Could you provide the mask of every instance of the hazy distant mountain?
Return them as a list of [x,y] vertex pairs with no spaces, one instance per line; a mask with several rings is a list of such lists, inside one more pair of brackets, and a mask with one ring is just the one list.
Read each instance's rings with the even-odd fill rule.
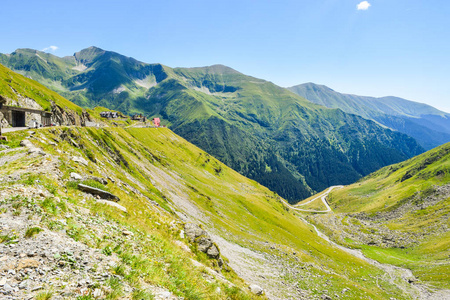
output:
[[323,85],[319,85],[312,83],[307,83],[299,85],[288,88],[288,89],[314,103],[322,105],[331,108],[339,108],[346,112],[355,114],[368,119],[374,120],[386,126],[398,131],[409,135],[413,137],[426,149],[430,149],[450,141],[450,114],[441,111],[431,106],[395,97],[386,97],[378,98],[339,93]]
[[0,55],[0,62],[11,68],[45,84],[79,105],[87,107],[102,106],[128,113],[142,112],[150,117],[159,116],[177,133],[200,147],[241,173],[259,182],[293,202],[308,196],[314,191],[319,191],[331,185],[351,183],[363,176],[386,165],[398,162],[424,151],[415,140],[403,134],[383,128],[374,122],[336,109],[330,109],[314,104],[287,90],[267,81],[248,76],[222,65],[198,68],[171,68],[158,64],[147,64],[125,56],[91,46],[69,57],[61,58],[34,50],[22,49],[7,55]]

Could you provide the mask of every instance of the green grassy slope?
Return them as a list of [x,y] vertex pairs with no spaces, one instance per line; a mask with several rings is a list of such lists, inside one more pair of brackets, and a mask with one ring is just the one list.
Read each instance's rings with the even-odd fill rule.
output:
[[360,181],[337,191],[333,191],[329,198],[330,204],[337,214],[336,219],[332,222],[325,216],[318,218],[319,222],[342,243],[361,248],[365,254],[382,262],[393,264],[411,269],[419,279],[439,287],[449,288],[450,276],[450,223],[449,219],[450,207],[450,144],[446,144],[407,161],[381,169]]
[[[19,176],[18,183],[40,184],[41,188],[47,189],[60,199],[70,199],[72,209],[86,208],[111,222],[116,222],[140,234],[141,239],[145,241],[149,239],[157,243],[156,249],[142,243],[136,250],[140,254],[130,253],[127,247],[114,239],[99,240],[94,246],[102,248],[107,246],[118,255],[130,275],[119,279],[134,285],[135,276],[142,276],[141,285],[147,282],[164,286],[177,295],[192,299],[240,299],[246,295],[231,296],[232,291],[224,288],[217,290],[218,282],[208,283],[201,275],[201,270],[192,267],[189,258],[194,258],[217,270],[241,288],[243,283],[232,273],[222,270],[200,253],[188,254],[178,250],[172,240],[180,240],[178,227],[172,227],[173,221],[178,219],[178,210],[190,216],[198,214],[206,229],[231,243],[258,253],[276,261],[276,265],[287,266],[283,277],[267,277],[262,281],[268,285],[274,285],[278,296],[289,295],[288,286],[306,291],[311,299],[321,298],[324,293],[333,295],[345,289],[345,299],[385,299],[392,297],[407,299],[411,297],[391,282],[384,272],[355,257],[344,252],[318,237],[312,228],[286,207],[282,199],[261,185],[244,177],[167,129],[75,128],[53,128],[38,130],[31,142],[47,151],[47,156],[25,156],[17,158],[2,166],[0,176]],[[85,196],[76,189],[70,178],[71,171],[86,175],[110,178],[105,188],[120,197],[120,204],[127,208],[128,214],[97,204],[94,200],[82,201]],[[9,145],[16,146],[27,132],[8,133]],[[48,172],[38,167],[46,162],[60,171]],[[80,228],[75,219],[71,219],[62,229]],[[84,157],[89,163],[85,166],[70,159],[74,156]],[[171,213],[167,214],[158,213],[159,209],[150,204],[150,199]],[[86,243],[91,239],[82,232],[75,238]],[[13,181],[0,181],[3,188],[17,183]],[[41,224],[51,228],[51,217]],[[46,140],[57,141],[57,146],[50,145]],[[137,254],[139,263],[129,257]],[[21,147],[13,151],[22,152]]]
[[[186,122],[183,108],[171,101],[167,107],[171,110],[165,109],[164,94],[166,89],[149,91],[149,98],[155,110],[150,110],[155,114],[160,114],[169,121],[173,130],[243,174],[262,183],[291,201],[309,196],[311,192],[321,190],[330,185],[356,181],[362,174],[367,174],[388,162],[399,161],[406,156],[420,152],[413,141],[404,136],[385,130],[372,123],[337,110],[330,110],[313,104],[269,82],[247,76],[223,66],[185,69],[173,69],[177,76],[178,88],[175,98],[184,102],[193,101],[209,108],[208,112],[190,122]],[[383,158],[375,153],[384,153]]]
[[322,105],[331,108],[339,108],[346,112],[358,115],[377,122],[398,131],[409,135],[417,139],[424,148],[428,150],[450,141],[450,114],[441,111],[428,105],[411,101],[396,97],[386,97],[378,98],[339,93],[325,86],[312,83],[307,83],[287,88],[291,91],[305,98],[314,103]]
[[[67,75],[60,81],[53,81],[62,87],[58,91],[72,101],[85,107],[102,106],[127,113],[142,112],[149,117],[159,117],[175,132],[214,156],[242,174],[263,184],[292,202],[305,198],[331,185],[351,183],[363,176],[386,165],[401,161],[422,152],[422,148],[412,138],[382,128],[373,122],[335,110],[331,110],[314,104],[297,95],[266,81],[245,75],[225,66],[220,65],[198,68],[171,68],[156,64],[146,64],[116,53],[92,47],[74,54],[76,65],[86,67],[74,75]],[[17,51],[2,59],[15,69],[21,68],[27,61],[19,62]],[[43,72],[44,80],[50,80],[55,76]],[[37,53],[28,53],[34,57]],[[38,63],[46,63],[39,59]]]
[[24,97],[30,98],[34,100],[45,110],[50,111],[51,109],[51,101],[64,108],[80,113],[82,112],[82,108],[74,104],[50,89],[35,81],[10,70],[2,65],[0,65],[0,95],[16,101],[18,97],[17,93]]

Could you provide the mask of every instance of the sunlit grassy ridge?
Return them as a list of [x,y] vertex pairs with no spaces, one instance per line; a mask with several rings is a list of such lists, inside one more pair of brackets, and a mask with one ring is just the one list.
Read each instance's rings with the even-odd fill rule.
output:
[[82,108],[74,104],[58,94],[39,83],[33,80],[14,72],[0,64],[0,95],[16,100],[18,98],[17,93],[23,96],[35,100],[44,110],[51,111],[51,100],[64,109],[69,109],[80,114],[82,112]]
[[[384,272],[336,248],[317,236],[313,229],[287,208],[281,198],[261,185],[242,176],[167,129],[75,128],[57,128],[38,131],[33,141],[59,160],[59,168],[63,173],[63,180],[70,183],[69,174],[75,172],[103,177],[108,176],[115,180],[115,184],[109,183],[108,190],[121,198],[120,204],[127,208],[128,215],[112,208],[90,202],[86,205],[92,212],[139,231],[144,239],[156,240],[159,251],[140,249],[139,261],[160,259],[173,266],[174,273],[164,268],[164,264],[149,264],[154,271],[143,279],[165,286],[178,295],[189,297],[189,293],[196,293],[198,299],[229,297],[226,290],[216,295],[212,286],[197,278],[199,274],[189,266],[188,254],[181,254],[170,241],[178,238],[178,231],[170,228],[170,221],[177,219],[175,211],[180,209],[177,199],[182,198],[194,205],[201,215],[206,217],[203,221],[205,228],[231,242],[264,254],[269,254],[284,263],[302,268],[305,273],[303,278],[287,276],[279,280],[297,284],[299,288],[310,291],[312,297],[320,297],[326,289],[330,294],[339,293],[346,287],[346,299],[385,299],[390,297],[409,298],[401,290],[388,281]],[[79,204],[83,195],[70,184],[66,184],[67,192],[60,188],[51,174],[39,174],[40,182],[47,182],[62,197],[69,197]],[[3,167],[1,172],[12,172],[30,163],[26,157]],[[120,250],[118,254],[123,258],[123,262],[140,274],[138,263],[127,258],[131,253]],[[70,161],[70,157],[77,155],[90,160],[87,167]],[[171,214],[159,214],[148,200],[154,200]],[[213,268],[218,267],[200,253],[194,256]],[[222,270],[222,274],[240,286],[241,282],[233,274]],[[23,133],[8,134],[12,144],[24,137]],[[42,141],[42,137],[60,141],[56,148]],[[185,280],[190,292],[177,283]],[[115,249],[116,243],[108,241],[110,249]],[[80,147],[73,147],[73,140]],[[280,285],[280,296],[284,292]],[[100,246],[106,247],[106,242]],[[279,284],[275,281],[270,284]]]
[[[24,156],[5,165],[0,169],[0,177],[9,174],[19,174],[21,179],[13,182],[2,181],[0,185],[1,189],[17,184],[32,186],[49,191],[53,195],[40,202],[32,203],[43,208],[45,212],[41,217],[41,226],[56,231],[65,230],[70,237],[100,250],[108,255],[115,253],[120,259],[120,264],[110,270],[138,291],[145,291],[146,284],[163,286],[176,295],[188,299],[242,299],[265,298],[250,295],[244,283],[230,270],[223,271],[223,275],[235,285],[230,285],[221,281],[207,281],[204,277],[208,272],[193,265],[190,259],[196,259],[220,272],[216,262],[209,260],[203,253],[197,252],[193,246],[194,255],[187,253],[174,244],[175,240],[187,241],[179,237],[182,226],[162,193],[152,185],[147,176],[139,170],[141,166],[130,161],[130,153],[139,153],[146,150],[136,141],[129,144],[121,138],[132,138],[124,130],[108,130],[65,128],[38,130],[32,140],[34,144],[43,148],[51,156]],[[120,204],[127,208],[128,214],[108,205],[96,203],[95,198],[87,197],[77,189],[77,183],[70,178],[72,171],[87,176],[96,176],[110,179],[106,186],[91,180],[84,180],[83,183],[109,191],[120,197]],[[121,227],[131,231],[135,237],[132,241],[120,238],[121,232],[115,234],[99,231],[98,226],[88,226],[99,222]],[[7,133],[9,141],[5,144],[15,148],[10,154],[26,153],[25,149],[18,147],[18,142],[27,136],[28,132]],[[71,161],[72,156],[81,156],[90,162],[87,166]],[[83,214],[83,221],[66,214],[69,212],[78,214],[87,209],[88,213]],[[58,146],[52,146],[47,143],[48,139],[58,142]],[[124,294],[111,295],[107,299],[117,299]],[[57,169],[48,170],[47,166],[57,164]],[[59,219],[65,219],[65,224],[58,223]],[[160,153],[150,159],[159,159]],[[28,201],[37,201],[32,199],[22,199]],[[56,197],[61,200],[57,205]],[[160,208],[153,203],[160,203]],[[133,146],[141,147],[133,150]],[[61,177],[57,176],[60,171]]]
[[424,196],[432,192],[433,186],[441,186],[450,182],[450,144],[446,144],[404,162],[383,168],[378,171],[373,173],[360,181],[341,190],[333,191],[330,200],[337,211],[342,212],[362,212],[373,213],[381,211],[389,211],[398,207],[402,202],[416,194],[423,194]]
[[[419,279],[439,287],[449,288],[450,276],[450,195],[449,191],[450,175],[450,144],[446,144],[407,161],[381,169],[360,181],[341,190],[333,191],[329,198],[330,204],[337,213],[351,213],[343,224],[358,223],[362,231],[371,232],[371,225],[381,225],[394,234],[407,237],[407,247],[403,249],[396,247],[383,248],[356,243],[352,246],[362,247],[365,254],[380,261],[405,267],[410,268]],[[355,221],[355,217],[363,222]],[[332,227],[327,229],[333,231]]]

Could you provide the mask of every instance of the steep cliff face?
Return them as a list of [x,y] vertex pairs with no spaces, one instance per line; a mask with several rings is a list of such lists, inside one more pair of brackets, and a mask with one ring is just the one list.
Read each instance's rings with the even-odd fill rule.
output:
[[71,125],[82,126],[86,126],[86,121],[92,122],[95,120],[91,116],[87,111],[83,110],[81,114],[69,110],[65,110],[54,102],[52,102],[51,110],[52,112],[52,123],[60,125],[65,125],[69,126]]

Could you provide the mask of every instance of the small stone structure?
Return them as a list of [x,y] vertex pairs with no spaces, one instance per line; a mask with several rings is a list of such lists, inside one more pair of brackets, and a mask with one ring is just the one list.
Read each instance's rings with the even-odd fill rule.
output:
[[7,122],[13,127],[33,127],[50,126],[52,113],[46,111],[34,109],[25,108],[21,107],[8,106],[4,105],[2,108],[2,112]]
[[146,117],[144,115],[140,114],[136,114],[132,116],[132,120],[134,120],[144,122],[146,121]]
[[3,120],[0,120],[2,123],[5,121],[13,127],[31,127],[50,126],[51,124],[52,113],[44,110],[32,99],[24,98],[17,101],[9,100],[0,95],[0,112]]
[[119,113],[117,112],[108,111],[104,111],[100,113],[100,116],[104,118],[117,118],[119,117]]

